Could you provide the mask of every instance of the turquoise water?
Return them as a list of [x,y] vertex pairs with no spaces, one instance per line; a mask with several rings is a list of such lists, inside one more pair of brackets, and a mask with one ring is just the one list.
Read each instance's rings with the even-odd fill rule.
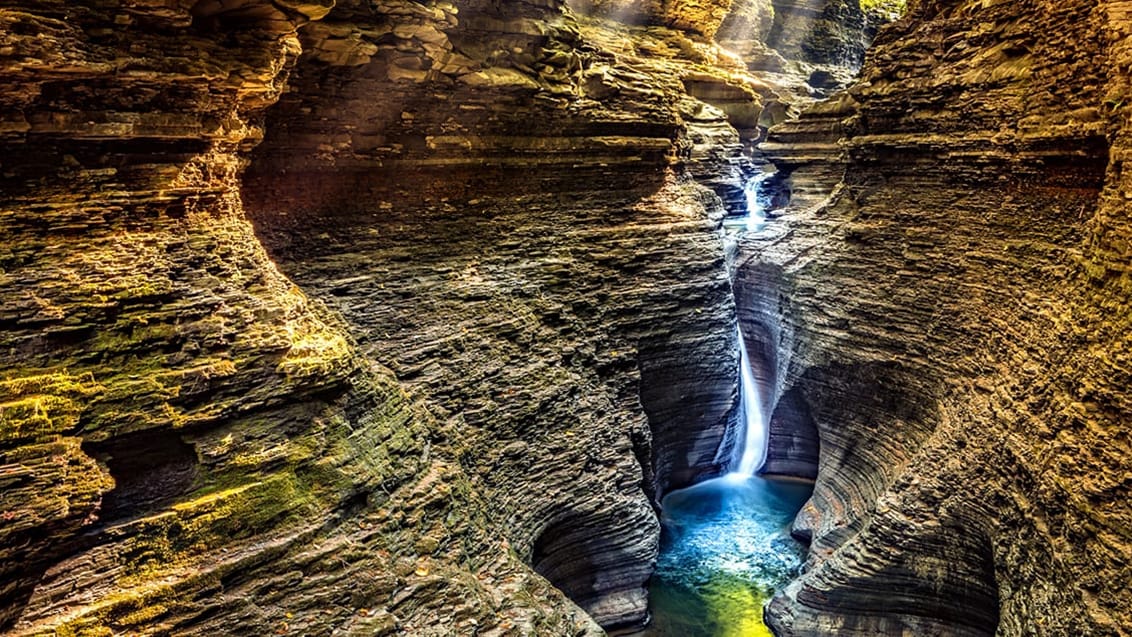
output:
[[645,634],[649,637],[757,637],[771,634],[761,619],[764,603],[799,570],[806,550],[788,535],[791,522],[812,491],[810,484],[770,480],[733,474],[669,494],[663,502],[661,551],[656,572],[650,584],[650,610],[653,618]]

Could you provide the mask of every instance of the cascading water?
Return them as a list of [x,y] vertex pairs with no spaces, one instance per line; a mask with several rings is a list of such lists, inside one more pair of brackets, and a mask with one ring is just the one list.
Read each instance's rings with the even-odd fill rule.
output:
[[761,172],[748,179],[744,184],[743,189],[746,206],[746,216],[732,216],[724,219],[724,227],[734,231],[750,233],[758,232],[766,226],[768,202],[766,197],[761,193],[762,185],[775,172]]
[[731,473],[741,476],[753,476],[765,461],[768,438],[767,425],[759,395],[759,387],[752,369],[744,338],[741,331],[738,336],[740,355],[740,415],[744,428],[744,442],[738,467]]
[[772,634],[762,621],[763,607],[773,593],[797,573],[804,558],[804,549],[788,535],[792,520],[812,491],[810,484],[766,479],[755,475],[765,459],[768,438],[766,420],[753,367],[741,333],[738,338],[740,358],[740,419],[744,426],[742,452],[733,455],[739,465],[729,474],[667,495],[662,502],[662,543],[656,571],[650,583],[650,609],[653,619],[646,633],[650,637],[766,637]]
[[772,173],[762,172],[747,181],[744,185],[744,192],[746,199],[748,214],[746,218],[746,231],[755,232],[762,228],[766,221],[766,206],[759,193],[762,184]]

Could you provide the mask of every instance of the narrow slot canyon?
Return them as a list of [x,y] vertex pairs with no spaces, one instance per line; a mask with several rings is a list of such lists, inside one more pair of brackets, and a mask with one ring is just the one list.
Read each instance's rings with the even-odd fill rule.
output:
[[[722,475],[666,494],[661,502],[661,546],[656,570],[650,582],[650,622],[644,634],[650,637],[674,637],[680,635],[772,635],[763,618],[763,606],[801,572],[808,535],[792,533],[793,521],[812,494],[819,444],[812,422],[798,418],[806,402],[795,397],[779,406],[777,394],[780,346],[782,317],[777,304],[777,290],[772,280],[762,280],[753,288],[739,285],[740,279],[733,281],[739,326],[736,337],[739,351],[737,421],[731,440],[725,440],[723,449],[731,449]],[[753,208],[748,219],[734,226],[746,233],[756,234],[766,228],[766,219]]]
[[1132,6],[1125,0],[243,0],[12,0],[0,6],[0,634],[17,636],[208,635],[570,636],[575,637],[1132,636],[1132,170]]

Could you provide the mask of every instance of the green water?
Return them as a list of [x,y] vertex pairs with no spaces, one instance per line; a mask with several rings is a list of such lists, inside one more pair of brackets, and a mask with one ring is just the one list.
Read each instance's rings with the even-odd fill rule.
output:
[[804,548],[789,536],[790,523],[812,491],[811,485],[731,475],[669,494],[663,502],[661,551],[656,572],[650,584],[650,608],[652,620],[645,634],[649,637],[756,637],[772,635],[761,619],[763,606],[773,593],[797,573],[804,559]]

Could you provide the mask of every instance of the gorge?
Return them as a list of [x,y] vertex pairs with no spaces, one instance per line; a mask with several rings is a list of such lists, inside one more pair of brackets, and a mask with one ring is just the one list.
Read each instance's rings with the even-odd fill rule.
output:
[[911,0],[901,16],[852,0],[8,0],[0,5],[0,633],[16,635],[602,635],[647,631],[650,583],[659,557],[664,497],[683,493],[691,515],[715,505],[704,489],[743,457],[740,360],[767,431],[755,489],[782,504],[766,518],[805,546],[776,541],[781,587],[765,607],[744,585],[734,635],[1132,635],[1132,170],[1132,2],[1125,0]]

